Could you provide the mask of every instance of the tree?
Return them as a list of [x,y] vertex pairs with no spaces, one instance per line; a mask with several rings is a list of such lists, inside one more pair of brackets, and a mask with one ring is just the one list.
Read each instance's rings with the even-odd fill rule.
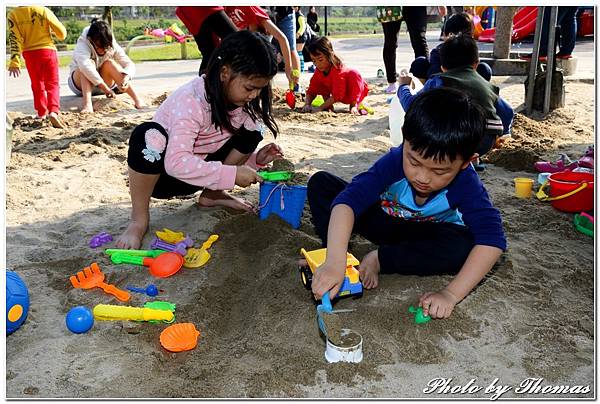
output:
[[500,59],[508,59],[510,55],[512,31],[512,24],[514,15],[518,7],[510,6],[502,6],[497,8],[496,29],[496,34],[494,44],[493,57]]
[[112,7],[110,6],[105,6],[104,9],[103,16],[102,14],[102,19],[106,21],[109,25],[111,29],[111,31],[113,30],[113,26],[112,21],[113,21],[112,14]]

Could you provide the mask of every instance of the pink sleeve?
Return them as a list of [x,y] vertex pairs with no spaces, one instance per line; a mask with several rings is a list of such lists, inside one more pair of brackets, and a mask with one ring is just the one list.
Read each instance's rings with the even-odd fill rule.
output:
[[190,184],[204,187],[215,190],[233,189],[235,185],[235,180],[237,168],[233,166],[224,165],[220,162],[213,161],[208,162],[193,152],[199,123],[188,117],[177,120],[176,126],[171,129],[165,155],[165,171],[169,175]]

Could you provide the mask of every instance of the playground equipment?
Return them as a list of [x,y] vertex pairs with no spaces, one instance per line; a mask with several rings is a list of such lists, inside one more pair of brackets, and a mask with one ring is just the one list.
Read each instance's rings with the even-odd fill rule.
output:
[[161,38],[167,43],[171,43],[174,38],[177,41],[181,44],[181,59],[187,59],[187,53],[186,42],[188,38],[193,38],[193,35],[186,35],[179,27],[176,22],[164,30],[159,28],[150,30],[147,26],[144,30],[144,34],[135,37],[130,40],[125,50],[126,54],[129,55],[130,49],[137,41],[142,40]]
[[6,331],[7,335],[12,333],[18,329],[24,322],[27,316],[30,303],[28,289],[26,285],[16,272],[6,270]]
[[[536,22],[538,10],[537,6],[527,6],[519,9],[513,18],[513,28],[511,40],[513,42],[519,41],[535,32]],[[490,27],[480,32],[477,39],[482,42],[495,42],[496,27]],[[474,31],[478,30],[477,25]]]
[[[363,289],[362,284],[359,279],[359,271],[354,267],[360,264],[357,258],[350,253],[347,253],[346,271],[344,280],[337,295],[337,297],[362,294]],[[303,285],[310,290],[311,288],[313,274],[316,269],[325,262],[326,256],[326,248],[319,249],[317,250],[307,251],[302,247],[300,251],[305,258],[308,266],[300,266],[299,269]]]

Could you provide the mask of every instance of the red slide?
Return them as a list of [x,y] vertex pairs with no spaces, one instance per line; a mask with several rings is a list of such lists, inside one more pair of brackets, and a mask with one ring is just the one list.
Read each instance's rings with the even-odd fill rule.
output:
[[[511,41],[515,42],[518,41],[526,37],[535,31],[538,7],[534,6],[529,6],[525,7],[522,7],[515,15],[513,19],[513,28]],[[477,39],[482,42],[494,42],[496,28],[490,28],[483,31]]]

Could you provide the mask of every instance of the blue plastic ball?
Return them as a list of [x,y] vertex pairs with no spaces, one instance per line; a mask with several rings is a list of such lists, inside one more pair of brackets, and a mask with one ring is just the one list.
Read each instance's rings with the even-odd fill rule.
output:
[[88,331],[92,328],[94,322],[94,318],[91,310],[84,306],[78,306],[69,310],[66,316],[66,324],[68,329],[72,332],[78,334],[84,333]]
[[6,271],[6,327],[7,335],[10,334],[19,328],[25,320],[27,316],[30,302],[29,299],[28,288],[20,277],[14,272],[10,271]]

